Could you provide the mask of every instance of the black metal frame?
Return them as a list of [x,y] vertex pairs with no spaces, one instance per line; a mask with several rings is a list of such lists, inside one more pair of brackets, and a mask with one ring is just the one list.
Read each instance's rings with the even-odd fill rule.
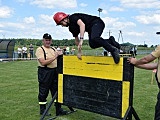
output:
[[127,111],[123,119],[121,120],[132,120],[132,114],[136,120],[140,120],[140,117],[139,119],[138,115],[135,110],[132,106],[130,106]]
[[[40,119],[40,120],[44,120],[47,114],[51,107],[58,95],[58,92],[56,92],[51,101],[48,105],[46,109]],[[48,119],[48,120],[52,120],[57,118],[58,116],[58,111],[57,113],[58,108],[56,105],[56,116],[53,117]],[[66,114],[69,114],[74,112],[77,111],[72,108],[73,107],[68,107],[70,111]]]
[[[129,106],[125,115],[122,119],[123,120],[132,120],[132,117],[133,115],[136,120],[140,120],[140,117],[139,119],[138,115],[133,107],[133,92],[134,82],[134,66],[129,64],[128,63],[126,67],[129,69],[131,68],[129,67],[133,68],[132,70],[133,70],[132,74],[133,73],[132,75],[128,75],[133,79],[131,79],[130,84],[130,91],[129,96],[130,94],[129,101]],[[127,61],[128,60],[124,61],[127,62]],[[125,59],[127,59],[126,57]]]

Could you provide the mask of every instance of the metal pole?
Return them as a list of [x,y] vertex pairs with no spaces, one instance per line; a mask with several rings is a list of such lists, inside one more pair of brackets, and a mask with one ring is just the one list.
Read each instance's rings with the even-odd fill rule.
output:
[[50,108],[54,102],[54,101],[57,97],[58,93],[57,95],[57,92],[56,92],[48,106],[41,117],[40,120],[44,120],[44,119]]
[[100,18],[100,11],[101,13],[103,9],[102,8],[98,8],[99,16]]

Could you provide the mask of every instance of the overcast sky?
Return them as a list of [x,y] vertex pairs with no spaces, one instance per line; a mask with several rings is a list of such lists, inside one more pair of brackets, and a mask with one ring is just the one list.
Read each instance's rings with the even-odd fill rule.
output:
[[[100,12],[100,16],[104,21],[106,26],[104,31],[102,37],[107,38],[109,37],[109,30],[111,35],[115,36],[115,37],[118,42],[119,34],[120,29],[122,32],[123,42],[121,36],[119,40],[120,43],[125,42],[129,42],[135,44],[141,44],[156,45],[160,43],[160,35],[156,35],[156,31],[160,31],[160,0],[0,0],[0,38],[34,38],[41,39],[44,33],[50,33],[54,39],[73,39],[72,34],[68,30],[68,28],[57,26],[53,20],[53,15],[57,12],[61,11],[62,12],[66,12],[67,14],[78,13],[84,13],[99,16],[98,8],[103,8],[102,12]],[[85,33],[85,39],[88,39],[87,33]]]

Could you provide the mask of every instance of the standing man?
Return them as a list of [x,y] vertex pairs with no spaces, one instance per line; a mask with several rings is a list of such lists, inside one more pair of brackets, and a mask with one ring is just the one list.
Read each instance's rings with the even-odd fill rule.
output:
[[68,45],[66,48],[66,54],[69,55],[70,53],[70,47]]
[[29,49],[30,57],[30,61],[33,57],[33,53],[34,49],[32,44],[30,44]]
[[[152,53],[138,60],[135,58],[128,58],[128,61],[132,64],[139,68],[148,70],[152,70],[157,69],[157,70],[155,75],[156,79],[159,89],[160,89],[160,44]],[[160,120],[160,90],[157,96],[157,103],[155,107],[155,116],[154,120]],[[158,58],[158,63],[149,63],[155,60],[156,59]]]
[[[80,59],[82,59],[82,46],[84,37],[84,33],[87,32],[88,32],[89,36],[89,43],[90,47],[94,49],[100,47],[102,47],[108,51],[111,52],[112,55],[115,63],[118,64],[120,59],[119,52],[120,47],[119,43],[116,42],[113,36],[110,37],[109,40],[103,39],[101,36],[105,27],[105,26],[104,22],[100,19],[100,17],[90,15],[81,13],[77,13],[70,15],[67,14],[62,12],[57,12],[53,17],[53,18],[57,25],[61,25],[65,27],[69,27],[69,30],[72,34],[74,38],[75,36],[75,43],[78,47],[78,52],[77,57]],[[80,34],[80,37],[77,36]]]
[[[42,39],[43,45],[40,47],[38,47],[35,54],[38,60],[38,73],[39,91],[38,97],[40,108],[40,115],[42,115],[46,109],[47,99],[50,90],[52,97],[53,97],[58,89],[58,74],[56,68],[57,70],[57,57],[60,55],[62,55],[62,53],[57,51],[54,47],[51,47],[52,42],[52,38],[50,34],[47,33],[43,35],[43,41]],[[61,104],[57,103],[55,104],[58,109],[57,115],[65,114],[68,113],[61,108]]]
[[22,50],[21,46],[18,46],[18,50],[17,48],[18,54],[18,58],[20,58],[21,60],[22,54]]
[[25,44],[22,48],[22,58],[26,58],[27,60],[27,48]]

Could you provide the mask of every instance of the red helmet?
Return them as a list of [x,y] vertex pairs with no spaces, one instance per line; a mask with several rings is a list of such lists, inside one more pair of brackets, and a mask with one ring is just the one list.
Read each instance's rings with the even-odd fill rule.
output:
[[53,18],[57,25],[59,25],[61,21],[67,17],[68,17],[68,15],[62,12],[57,12],[53,17]]

